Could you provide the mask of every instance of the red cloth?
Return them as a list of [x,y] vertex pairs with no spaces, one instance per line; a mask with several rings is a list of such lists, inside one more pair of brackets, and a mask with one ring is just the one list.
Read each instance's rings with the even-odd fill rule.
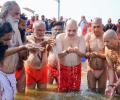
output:
[[34,69],[30,67],[26,67],[25,69],[26,75],[26,84],[27,86],[32,84],[37,83],[46,84],[47,82],[47,78],[48,72],[47,71],[47,67],[43,67],[40,69]]
[[80,90],[81,78],[81,64],[78,65],[73,67],[63,66],[65,65],[60,65],[60,74],[59,87],[59,91],[62,92],[66,92],[79,91]]
[[85,25],[82,32],[83,36],[85,36],[87,32],[87,26]]
[[58,70],[49,65],[47,65],[49,71],[47,72],[49,72],[48,81],[48,82],[52,83],[51,82],[55,79],[58,84],[58,77],[59,73]]
[[24,69],[24,67],[20,68],[22,69],[17,70],[15,74],[16,80],[19,80],[23,73]]
[[119,41],[120,39],[120,33],[117,34]]

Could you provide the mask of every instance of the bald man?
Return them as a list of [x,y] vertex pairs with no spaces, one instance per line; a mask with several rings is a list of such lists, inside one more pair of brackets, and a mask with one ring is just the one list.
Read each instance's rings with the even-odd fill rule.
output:
[[95,92],[97,91],[97,84],[98,86],[98,92],[100,93],[104,93],[106,85],[106,64],[104,52],[104,47],[103,34],[103,30],[102,19],[100,18],[94,18],[92,25],[94,26],[92,26],[93,28],[93,33],[88,33],[85,38],[86,42],[86,44],[87,54],[89,58],[88,59],[88,68],[87,75],[88,87],[90,91]]
[[75,20],[71,19],[67,21],[65,29],[65,33],[60,33],[62,34],[57,35],[56,39],[56,43],[58,54],[60,66],[60,71],[59,69],[60,74],[59,81],[59,90],[60,92],[64,92],[79,91],[80,90],[81,76],[81,57],[80,53],[85,53],[85,42],[82,36],[78,36],[77,33],[77,28],[78,30],[77,23]]
[[106,89],[106,96],[113,97],[114,95],[114,93],[118,93],[120,96],[120,52],[119,54],[120,50],[120,42],[117,36],[117,33],[113,30],[109,29],[111,30],[107,30],[104,34],[103,36],[105,47],[105,51],[106,57],[108,64],[108,77],[109,81],[108,85]]
[[[37,89],[46,89],[47,77],[47,73],[45,67],[44,67],[47,63],[47,52],[45,49],[44,52],[42,48],[41,50],[35,51],[30,51],[29,54],[27,61],[26,59],[24,66],[25,64],[26,78],[26,86],[27,90],[30,89],[35,89],[35,88],[37,84]],[[45,23],[41,21],[36,21],[33,25],[34,31],[33,35],[31,35],[26,38],[28,42],[28,43],[35,44],[39,46],[38,43],[39,45],[42,41],[46,40],[45,35],[44,37],[45,33]]]

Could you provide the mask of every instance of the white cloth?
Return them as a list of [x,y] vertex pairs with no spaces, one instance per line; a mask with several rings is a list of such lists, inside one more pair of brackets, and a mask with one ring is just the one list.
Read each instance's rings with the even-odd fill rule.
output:
[[10,82],[13,89],[14,95],[15,97],[16,93],[17,89],[16,91],[16,85],[17,81],[16,80],[15,73],[11,74],[6,74],[8,79],[9,79]]
[[1,89],[0,87],[1,91],[0,89],[1,93],[2,91],[1,95],[2,93],[1,97],[2,95],[2,100],[14,100],[13,86],[12,88],[11,84],[12,84],[9,79],[8,79],[6,74],[1,71],[0,72],[0,85]]

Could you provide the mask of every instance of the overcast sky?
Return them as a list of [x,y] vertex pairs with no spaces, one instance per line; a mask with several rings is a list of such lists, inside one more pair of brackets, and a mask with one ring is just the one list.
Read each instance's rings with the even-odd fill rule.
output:
[[[114,23],[116,23],[118,19],[119,17],[120,19],[120,0],[59,0],[61,1],[60,4],[61,4],[60,15],[65,17],[66,18],[70,17],[76,19],[76,20],[80,20],[80,16],[83,15],[85,15],[87,20],[89,21],[95,17],[100,17],[102,18],[104,23],[106,23],[108,18],[112,18]],[[20,5],[22,12],[24,12],[30,17],[32,15],[31,13],[24,10],[23,11],[23,7],[28,7],[36,11],[35,13],[39,14],[40,15],[44,14],[47,18],[51,18],[55,17],[58,18],[58,9],[57,0],[14,0]],[[0,5],[4,5],[2,4],[8,0],[0,0]]]

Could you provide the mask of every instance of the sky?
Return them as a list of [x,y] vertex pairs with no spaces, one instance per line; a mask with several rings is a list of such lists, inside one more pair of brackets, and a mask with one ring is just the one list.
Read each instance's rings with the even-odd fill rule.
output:
[[[107,23],[108,18],[112,18],[112,22],[115,23],[117,23],[117,21],[120,17],[120,11],[119,13],[120,7],[120,0],[60,0],[60,15],[64,17],[65,18],[72,18],[78,21],[80,21],[81,16],[84,15],[89,22],[91,18],[92,19],[96,17],[98,17],[102,18],[104,24]],[[32,17],[32,13],[29,12],[23,9],[25,7],[32,8],[30,9],[35,10],[35,14],[44,15],[48,18],[52,18],[54,17],[58,18],[58,5],[57,0],[13,0],[16,1],[18,3],[21,9],[21,11],[27,14],[27,15],[29,19],[31,15]],[[1,6],[7,1],[11,1],[9,0],[0,0],[0,4]]]

